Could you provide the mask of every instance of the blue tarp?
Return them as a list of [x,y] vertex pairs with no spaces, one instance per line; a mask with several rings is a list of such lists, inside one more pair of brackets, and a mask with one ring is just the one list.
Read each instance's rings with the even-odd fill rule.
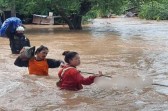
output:
[[1,16],[0,19],[0,29],[2,24]]
[[0,29],[0,36],[2,37],[6,37],[6,33],[5,35],[6,30],[10,24],[11,26],[12,24],[12,27],[10,31],[12,33],[14,33],[17,27],[23,24],[22,23],[22,22],[19,18],[15,17],[11,17],[7,19],[3,22],[3,23]]

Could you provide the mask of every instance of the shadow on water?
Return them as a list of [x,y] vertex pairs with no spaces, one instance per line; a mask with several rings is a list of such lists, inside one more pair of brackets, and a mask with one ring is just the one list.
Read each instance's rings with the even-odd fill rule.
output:
[[[159,83],[162,83],[166,84],[168,68],[167,52],[168,48],[168,27],[167,22],[160,22],[140,20],[135,18],[115,18],[111,19],[97,19],[93,20],[91,25],[85,26],[82,31],[70,31],[67,26],[32,25],[26,25],[26,35],[30,40],[32,46],[46,45],[49,49],[48,58],[63,59],[62,52],[66,50],[70,50],[77,51],[80,55],[82,64],[78,67],[80,71],[96,73],[100,70],[106,75],[109,75],[113,77],[112,79],[106,78],[98,78],[95,83],[89,86],[84,86],[83,90],[77,92],[60,90],[56,86],[55,84],[58,79],[57,73],[59,69],[49,69],[50,77],[43,77],[29,76],[27,68],[22,67],[22,68],[14,66],[13,63],[15,59],[18,55],[10,55],[9,41],[4,38],[0,38],[0,46],[1,44],[0,53],[0,88],[1,86],[0,95],[0,110],[33,111],[81,111],[85,110],[90,111],[131,111],[140,110],[145,111],[160,110],[164,110],[168,108],[167,101],[167,89],[165,87],[157,86],[152,86],[152,81]],[[86,77],[90,75],[82,74]]]

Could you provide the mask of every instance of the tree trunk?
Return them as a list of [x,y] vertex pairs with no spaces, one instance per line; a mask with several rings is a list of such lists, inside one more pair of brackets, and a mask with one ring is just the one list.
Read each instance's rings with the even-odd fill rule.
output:
[[72,14],[70,17],[65,14],[63,9],[59,9],[58,11],[60,15],[61,15],[63,19],[68,25],[70,30],[81,30],[82,28],[81,22],[82,20],[82,16],[81,16],[77,14]]
[[74,27],[70,19],[65,13],[63,9],[57,9],[58,12],[62,18],[68,25],[70,30],[74,29]]
[[87,0],[83,0],[80,5],[79,12],[78,14],[75,13],[71,15],[71,21],[73,25],[73,28],[70,28],[70,30],[82,30],[82,16],[84,16],[89,10],[90,12],[92,5],[91,7],[91,2]]
[[77,14],[72,14],[71,17],[71,21],[73,25],[73,29],[70,30],[81,30],[82,28],[82,23],[81,25],[82,21],[82,16],[81,16]]
[[11,3],[11,16],[15,17],[16,15],[16,9],[15,4],[16,6],[15,1],[16,0],[12,0]]
[[60,15],[60,17],[61,15],[63,19],[68,25],[70,30],[82,30],[82,16],[84,16],[89,10],[90,12],[91,6],[91,2],[87,0],[83,0],[80,5],[79,12],[80,13],[74,13],[70,15],[70,17],[66,15],[64,10],[63,9],[59,9],[58,6],[56,6],[57,10]]

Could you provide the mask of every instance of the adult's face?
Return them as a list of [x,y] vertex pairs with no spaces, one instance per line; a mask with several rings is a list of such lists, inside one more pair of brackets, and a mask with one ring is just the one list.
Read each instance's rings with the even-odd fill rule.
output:
[[37,59],[40,60],[41,60],[45,59],[49,51],[46,49],[45,49],[41,51],[36,54],[37,55]]

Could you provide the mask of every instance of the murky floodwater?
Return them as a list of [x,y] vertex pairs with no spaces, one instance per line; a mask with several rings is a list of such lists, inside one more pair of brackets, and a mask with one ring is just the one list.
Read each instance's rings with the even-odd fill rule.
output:
[[98,78],[95,83],[89,86],[85,86],[83,90],[75,92],[71,91],[61,91],[56,87],[55,83],[58,79],[57,74],[58,69],[49,69],[50,77],[45,77],[29,76],[28,73],[27,68],[22,68],[14,66],[13,63],[17,55],[10,54],[9,44],[8,39],[0,38],[0,88],[0,111],[133,111],[137,110],[142,111],[162,111],[168,109],[168,87],[164,86],[152,85],[152,81],[159,84],[168,85],[168,74],[167,76],[168,68],[168,21],[161,22],[140,20],[131,18],[114,18],[110,19],[97,19],[92,21],[92,25],[84,27],[84,31],[69,31],[67,27],[42,25],[27,25],[26,34],[30,40],[32,46],[37,46],[44,45],[48,47],[50,51],[47,58],[63,59],[62,52],[65,50],[71,50],[79,52],[82,63],[79,68],[81,71],[97,73],[100,69],[104,74],[113,76],[113,78]]

